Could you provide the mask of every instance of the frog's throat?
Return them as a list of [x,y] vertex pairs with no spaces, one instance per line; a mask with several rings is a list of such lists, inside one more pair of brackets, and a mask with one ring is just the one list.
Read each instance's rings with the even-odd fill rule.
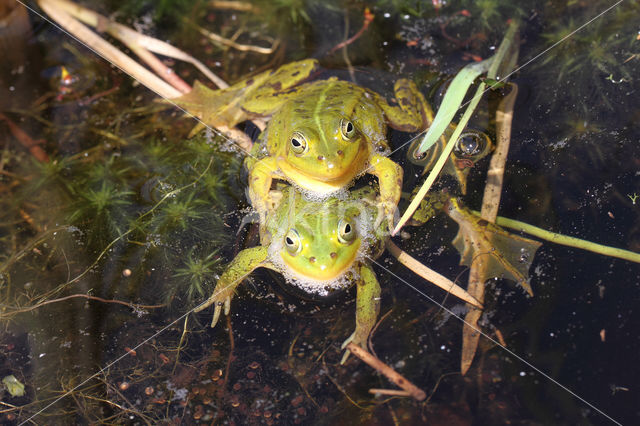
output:
[[281,256],[283,264],[291,270],[294,274],[293,278],[299,277],[308,281],[317,281],[321,282],[334,280],[340,277],[353,267],[358,253],[358,251],[354,250],[350,258],[345,261],[342,267],[337,269],[329,268],[322,270],[319,268],[314,268],[314,273],[310,275],[308,270],[303,270],[299,268],[297,264],[288,262],[285,257]]
[[369,159],[369,152],[365,149],[361,149],[356,157],[349,167],[346,167],[344,172],[338,176],[333,178],[328,178],[315,174],[311,174],[288,163],[283,157],[279,157],[277,161],[277,165],[286,178],[303,188],[312,192],[326,194],[340,190],[354,181],[365,169]]

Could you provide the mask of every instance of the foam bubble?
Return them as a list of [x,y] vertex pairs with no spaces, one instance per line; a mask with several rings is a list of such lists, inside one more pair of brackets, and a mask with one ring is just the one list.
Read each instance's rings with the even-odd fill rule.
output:
[[351,186],[352,182],[342,187],[330,192],[316,192],[300,186],[293,182],[290,182],[295,189],[303,196],[306,201],[313,202],[321,202],[325,201],[330,198],[336,198],[340,200],[346,200],[349,196],[349,191],[346,189]]
[[[318,280],[303,276],[290,268],[284,261],[281,254],[285,249],[284,244],[284,237],[290,227],[296,226],[304,222],[304,214],[297,210],[295,224],[283,220],[274,231],[274,235],[268,248],[268,258],[273,267],[284,276],[287,282],[309,293],[324,296],[333,291],[348,287],[360,279],[358,266],[370,256],[373,249],[377,248],[379,240],[374,228],[376,208],[371,205],[369,200],[363,199],[346,199],[344,200],[330,200],[326,202],[312,202],[306,205],[304,210],[312,214],[316,219],[324,214],[332,218],[348,216],[357,231],[360,241],[360,245],[355,258],[351,266],[338,276],[329,280]],[[324,235],[320,228],[317,237]]]

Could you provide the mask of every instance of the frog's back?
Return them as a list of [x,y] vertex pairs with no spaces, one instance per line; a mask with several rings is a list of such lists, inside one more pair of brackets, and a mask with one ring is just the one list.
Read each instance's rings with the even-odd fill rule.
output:
[[330,78],[332,79],[318,81],[310,83],[294,98],[291,101],[294,106],[293,112],[302,114],[308,119],[317,119],[321,118],[323,114],[332,113],[339,113],[347,117],[352,117],[360,105],[374,104],[370,101],[365,89],[349,82]]

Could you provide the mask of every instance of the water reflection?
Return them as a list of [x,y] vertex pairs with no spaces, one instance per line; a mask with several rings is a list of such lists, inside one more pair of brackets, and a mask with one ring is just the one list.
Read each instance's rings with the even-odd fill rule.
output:
[[[98,375],[34,418],[35,422],[157,422],[167,419],[188,423],[206,421],[273,423],[507,422],[602,423],[604,418],[483,339],[471,371],[464,378],[458,374],[461,323],[379,270],[383,290],[381,320],[371,339],[379,357],[427,391],[428,403],[372,396],[368,389],[390,387],[369,368],[355,361],[340,368],[338,345],[353,328],[354,294],[346,293],[328,301],[307,300],[282,291],[272,275],[261,273],[236,296],[233,314],[223,328],[208,330],[209,315],[180,317],[210,293],[221,269],[239,249],[255,240],[255,228],[235,234],[247,207],[239,155],[222,150],[223,140],[201,136],[184,141],[193,123],[154,100],[155,96],[31,14],[32,33],[2,45],[0,112],[32,139],[20,140],[6,120],[0,120],[2,151],[0,159],[0,294],[2,305],[1,378],[13,375],[25,385],[26,395],[13,397],[3,390],[2,421],[21,422],[98,371]],[[623,5],[525,69],[514,80],[521,86],[514,116],[513,138],[500,214],[550,229],[619,247],[638,248],[636,203],[638,158],[635,91],[638,59],[631,3]],[[241,27],[240,42],[250,45],[264,35],[284,40],[278,54],[268,56],[209,45],[169,12],[130,2],[143,17],[130,19],[206,60],[228,80],[296,58],[320,55],[326,68],[353,69],[356,82],[388,86],[399,75],[412,76],[434,105],[438,105],[438,86],[476,55],[486,58],[501,38],[504,21],[518,12],[524,15],[522,63],[609,5],[483,2],[483,10],[472,3],[435,7],[423,2],[379,2],[368,5],[376,19],[347,49],[326,53],[361,30],[364,7],[352,4],[251,4],[264,12],[256,18],[241,11],[190,5],[194,21],[230,38]],[[637,328],[634,322],[640,269],[634,264],[545,243],[532,267],[534,297],[529,299],[505,281],[491,281],[488,292],[492,305],[481,321],[487,332],[599,408],[624,424],[635,421]],[[402,242],[404,248],[453,278],[465,272],[450,245],[456,227],[440,217]],[[466,202],[474,206],[480,197],[486,163],[479,162],[470,171]],[[62,67],[84,83],[61,95]],[[417,279],[389,258],[382,259],[384,266],[413,284]],[[404,163],[407,185],[420,170],[407,164],[401,151],[395,159]],[[397,147],[411,136],[394,132],[390,142]],[[33,149],[38,146],[51,160],[39,163]],[[176,67],[183,77],[192,81],[196,72]],[[477,128],[492,130],[480,112]],[[457,312],[462,308],[449,298],[445,303]],[[482,109],[490,116],[492,97]],[[100,371],[125,353],[129,356]],[[155,335],[145,346],[136,345]]]

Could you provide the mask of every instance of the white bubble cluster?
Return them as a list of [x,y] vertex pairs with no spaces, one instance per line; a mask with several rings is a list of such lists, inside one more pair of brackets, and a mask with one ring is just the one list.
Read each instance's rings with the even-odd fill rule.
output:
[[[303,202],[302,207],[295,209],[295,217],[288,218],[286,211],[279,211],[283,216],[275,229],[271,229],[274,235],[268,248],[268,258],[273,267],[284,276],[288,283],[297,287],[309,293],[324,296],[333,291],[348,287],[360,279],[358,266],[369,256],[377,240],[373,226],[376,220],[377,208],[365,199],[353,199],[345,198],[350,194],[346,193],[344,198],[339,202],[323,201],[311,201]],[[293,270],[283,261],[282,254],[286,249],[284,245],[284,237],[291,227],[305,225],[305,214],[313,218],[318,232],[314,237],[319,238],[328,238],[331,234],[330,229],[336,222],[336,218],[348,217],[355,228],[360,240],[360,245],[355,258],[351,266],[334,278],[327,280],[317,280],[304,276]],[[326,216],[326,226],[322,226]]]

